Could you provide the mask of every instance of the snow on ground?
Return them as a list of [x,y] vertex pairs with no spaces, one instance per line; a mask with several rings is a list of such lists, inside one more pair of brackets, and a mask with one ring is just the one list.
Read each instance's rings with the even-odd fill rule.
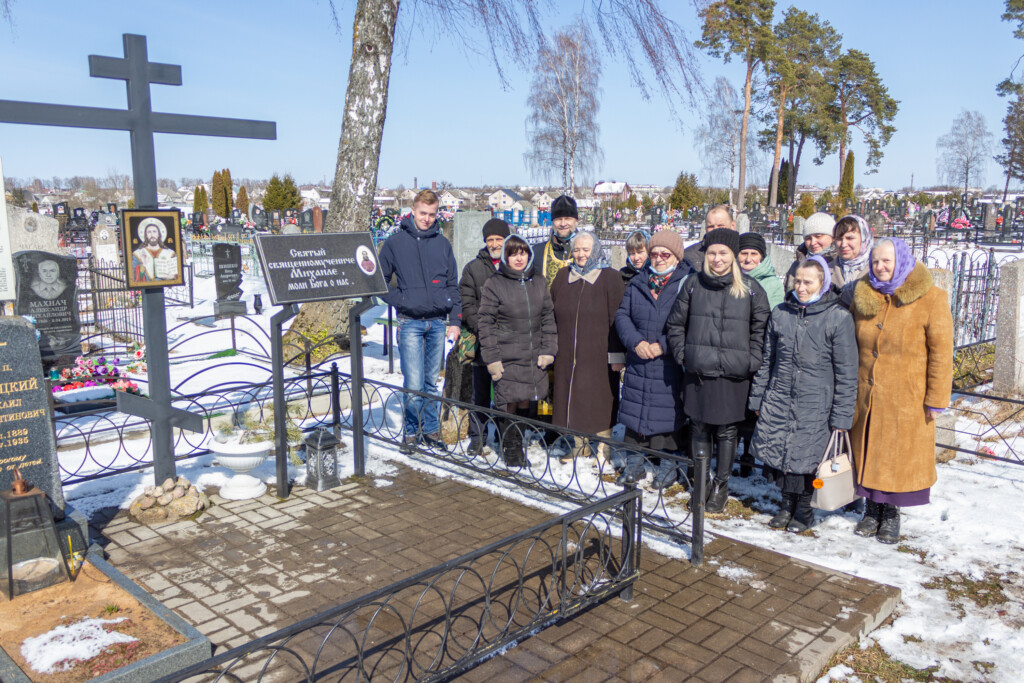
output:
[[135,642],[137,638],[112,630],[108,630],[104,627],[122,622],[126,618],[104,619],[86,618],[72,624],[59,626],[41,635],[24,639],[21,648],[21,654],[34,672],[49,674],[56,673],[73,669],[76,662],[86,661],[99,655],[108,648],[116,644]]
[[[847,573],[900,587],[903,597],[893,622],[868,636],[894,658],[917,668],[938,667],[934,675],[959,680],[1017,681],[1024,666],[1024,582],[1017,565],[1024,549],[1024,508],[1018,504],[1024,492],[1024,467],[961,455],[941,466],[930,505],[904,510],[901,544],[896,548],[852,535],[857,516],[850,513],[819,513],[819,523],[808,536],[768,529],[767,522],[780,500],[776,489],[758,476],[733,480],[731,492],[757,512],[748,518],[707,518],[707,532],[727,536]],[[392,447],[369,438],[367,445],[366,473],[376,486],[389,485],[398,463],[441,477],[449,477],[553,514],[562,514],[577,507],[571,503],[539,497],[506,480],[490,478],[435,458],[402,455]],[[65,497],[86,514],[107,506],[126,508],[151,480],[151,470],[66,486]],[[543,451],[535,446],[529,453],[533,478],[602,496],[616,493],[619,487],[601,483],[598,472],[583,464],[574,474],[572,466],[545,459]],[[387,359],[382,354],[383,327],[372,321],[387,312],[382,307],[363,316],[368,331],[364,373],[368,378],[400,385],[401,376],[387,374]],[[1007,600],[983,606],[946,590],[943,581],[954,575],[977,582],[996,576]],[[222,485],[231,471],[217,466],[213,454],[179,462],[179,472],[201,487]],[[179,378],[203,369],[211,385],[254,378],[252,370],[205,361],[186,362],[173,370]],[[367,410],[366,422],[390,436],[400,433],[399,404],[391,402]],[[126,443],[92,444],[97,463],[128,462],[150,457]],[[958,417],[957,429],[984,438],[990,406],[978,400],[971,415]],[[690,550],[672,543],[650,539],[651,549],[686,562]],[[678,494],[658,511],[680,523],[685,519],[684,495]],[[196,278],[196,299],[212,313],[213,280]],[[716,571],[726,578],[759,582],[749,571],[724,562]],[[858,681],[849,667],[839,666],[827,672],[827,680]],[[274,463],[269,461],[251,473],[267,482],[274,482]],[[265,291],[262,282],[247,274],[243,288],[247,299],[253,291]],[[349,449],[342,459],[339,475],[343,478],[354,473]],[[297,484],[305,481],[304,467],[289,469]],[[83,457],[78,450],[61,451],[61,461]],[[1005,454],[1008,445],[995,441],[988,443],[996,454]],[[267,330],[272,307],[256,319]],[[1001,428],[1002,433],[1020,434],[1021,424]],[[644,495],[645,510],[656,503],[655,495]],[[169,309],[169,328],[182,309]],[[211,354],[223,348],[204,341]],[[487,456],[495,468],[502,467],[493,454]],[[347,358],[338,363],[347,372]],[[344,439],[351,450],[350,433]],[[178,334],[192,334],[182,327]]]

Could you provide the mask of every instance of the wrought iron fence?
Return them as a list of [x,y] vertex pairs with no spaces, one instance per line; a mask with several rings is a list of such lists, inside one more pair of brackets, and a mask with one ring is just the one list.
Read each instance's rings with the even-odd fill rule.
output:
[[1015,399],[967,391],[956,391],[948,420],[938,425],[937,447],[983,459],[1015,465],[1024,465],[1024,401]]
[[[623,477],[628,469],[649,492],[643,502],[643,519],[648,528],[673,541],[689,545],[693,562],[700,563],[703,555],[703,505],[708,474],[708,460],[634,446],[534,420],[431,395],[419,394],[380,381],[363,379],[362,423],[365,435],[376,442],[510,483],[514,486],[575,504],[588,503],[616,493],[631,484]],[[143,469],[153,465],[149,422],[107,409],[103,411],[62,416],[55,421],[61,479],[65,485]],[[252,421],[267,423],[273,420],[274,410],[271,379],[262,382],[227,380],[190,394],[174,397],[173,406],[200,415],[204,421],[204,433],[176,432],[174,447],[177,461],[210,453],[206,445],[220,425],[247,413]],[[334,363],[329,371],[284,378],[287,421],[296,453],[299,448],[298,433],[321,427],[353,431],[351,376],[340,373]],[[436,407],[441,418],[443,442],[404,444],[403,410],[412,401],[420,419]],[[486,448],[473,452],[466,436],[471,420],[478,420],[488,439]],[[508,463],[507,450],[521,448],[526,462],[521,464]],[[654,485],[655,474],[667,475],[662,488]]]
[[[296,623],[158,680],[162,683],[185,681],[349,680],[435,681],[451,679],[525,638],[616,594],[629,601],[638,572],[642,525],[637,515],[639,492],[632,489],[585,506],[573,512],[555,518]],[[613,538],[619,527],[622,539]]]

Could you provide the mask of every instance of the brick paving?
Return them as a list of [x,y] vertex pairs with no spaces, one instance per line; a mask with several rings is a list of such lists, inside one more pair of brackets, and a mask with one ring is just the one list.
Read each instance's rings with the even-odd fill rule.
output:
[[[92,539],[104,545],[111,563],[208,636],[218,651],[248,642],[318,612],[543,521],[550,515],[460,483],[401,467],[388,487],[353,481],[321,494],[296,486],[287,501],[268,495],[253,501],[226,501],[213,494],[214,506],[198,520],[148,528],[136,523],[115,509],[90,519]],[[465,681],[597,681],[800,681],[815,677],[830,656],[885,620],[900,599],[898,589],[842,574],[743,543],[717,538],[705,547],[705,566],[698,568],[644,549],[633,602],[611,599],[542,632],[462,676]]]

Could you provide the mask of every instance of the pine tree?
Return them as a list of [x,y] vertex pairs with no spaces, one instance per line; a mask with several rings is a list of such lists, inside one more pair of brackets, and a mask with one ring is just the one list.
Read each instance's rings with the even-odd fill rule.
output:
[[32,212],[39,213],[38,206],[37,202],[33,201],[31,206],[31,210]]
[[703,198],[703,194],[699,188],[697,181],[696,174],[681,172],[678,177],[674,188],[669,198],[669,206],[673,209],[684,209],[699,205]]
[[847,200],[853,201],[854,197],[854,155],[852,149],[847,154],[839,189],[839,199],[841,202]]
[[193,209],[192,207],[193,213],[201,213],[205,210],[202,203],[203,197],[203,186],[197,185],[194,190]]
[[239,189],[236,201],[236,205],[242,215],[248,216],[249,208],[249,202],[245,185],[239,187]]
[[292,208],[297,209],[301,207],[301,195],[291,176],[287,174],[282,179],[275,173],[267,184],[264,196],[263,207],[266,211],[281,210]]

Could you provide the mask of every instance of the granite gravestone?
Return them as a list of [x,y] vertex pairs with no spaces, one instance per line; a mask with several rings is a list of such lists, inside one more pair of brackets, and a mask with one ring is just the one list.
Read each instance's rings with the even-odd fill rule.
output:
[[12,253],[34,250],[47,251],[54,253],[66,253],[66,249],[58,247],[59,222],[54,218],[18,208],[8,206],[7,215]]
[[213,245],[214,277],[217,297],[214,307],[216,317],[223,317],[233,315],[247,315],[246,303],[241,301],[242,291],[240,286],[242,281],[242,273],[241,248],[239,244],[217,243]]
[[473,260],[484,245],[484,239],[482,233],[483,226],[491,217],[489,212],[466,211],[455,213],[453,220],[453,233],[452,246],[460,274],[465,266]]
[[299,217],[299,226],[304,233],[314,232],[313,211],[310,209],[302,211]]
[[17,288],[15,314],[31,316],[36,322],[36,329],[40,332],[39,349],[44,359],[49,359],[63,355],[76,355],[80,352],[81,332],[77,301],[77,258],[40,251],[22,251],[14,254]]
[[251,218],[257,230],[267,230],[267,216],[264,210],[258,206],[251,206]]
[[994,230],[996,227],[996,217],[998,213],[998,207],[993,203],[985,203],[982,207],[982,214],[983,226],[985,230]]
[[750,231],[750,225],[751,223],[750,218],[747,213],[740,213],[735,217],[736,229],[740,234]]
[[94,263],[102,268],[111,267],[120,267],[121,263],[117,234],[117,228],[109,225],[104,221],[92,229],[91,237],[92,241],[92,254]]
[[65,505],[58,466],[47,386],[44,381],[36,331],[28,321],[17,317],[0,317],[0,489],[9,490],[14,477],[14,467],[18,468],[23,478],[46,493],[53,504],[56,519],[63,519]]
[[192,223],[194,228],[198,228],[205,227],[206,224],[205,219],[205,214],[201,212],[197,212],[192,214]]
[[315,206],[313,209],[312,221],[313,219],[313,230],[318,233],[322,232],[325,218],[323,211],[319,206]]
[[281,229],[282,221],[282,215],[280,210],[274,210],[270,212],[270,225],[272,229],[277,230]]

